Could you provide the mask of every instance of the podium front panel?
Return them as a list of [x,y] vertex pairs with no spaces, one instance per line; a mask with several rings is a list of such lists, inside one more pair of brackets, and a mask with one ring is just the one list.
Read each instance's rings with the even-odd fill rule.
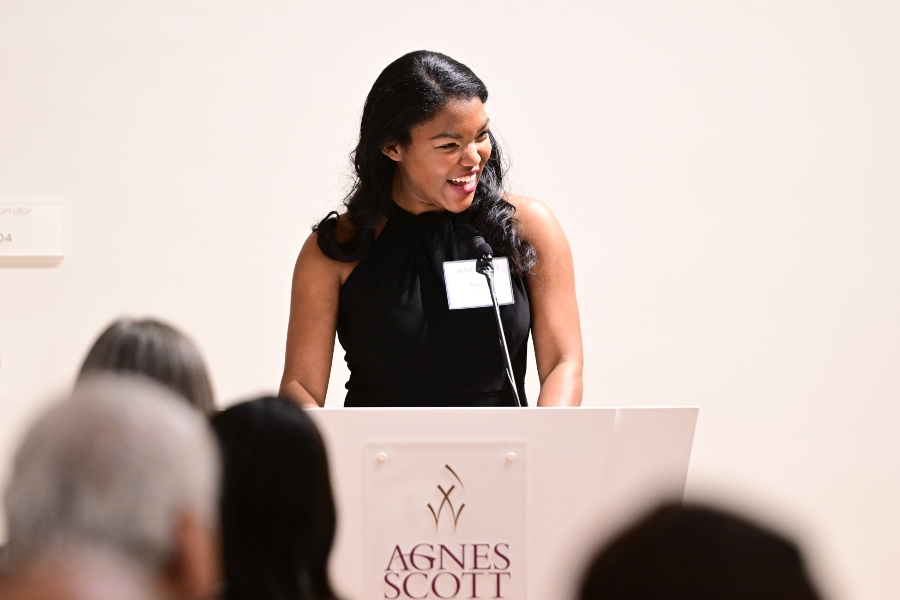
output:
[[627,408],[333,409],[313,409],[309,412],[326,441],[338,512],[338,531],[330,571],[336,592],[350,600],[509,598],[517,600],[570,600],[585,563],[602,538],[660,499],[682,496],[697,414],[696,408]]

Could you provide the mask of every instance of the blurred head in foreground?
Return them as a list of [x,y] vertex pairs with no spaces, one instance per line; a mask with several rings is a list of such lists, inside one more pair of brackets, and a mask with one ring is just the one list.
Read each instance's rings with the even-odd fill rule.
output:
[[192,599],[208,598],[218,585],[217,510],[219,467],[216,443],[203,416],[170,391],[143,379],[106,375],[83,379],[69,398],[49,409],[29,430],[14,459],[12,475],[5,493],[8,528],[8,568],[13,573],[53,552],[77,553],[77,547],[93,547],[109,551],[144,570],[166,597]]
[[810,580],[798,548],[788,539],[742,519],[711,508],[671,504],[662,506],[616,537],[596,555],[585,573],[579,598],[583,600],[818,600],[819,596]]
[[335,598],[328,579],[327,566],[335,532],[336,517],[324,445],[316,428],[305,412],[294,402],[282,398],[266,397],[233,406],[214,416],[212,423],[222,448],[224,469],[221,511],[223,538],[226,600],[331,600]]
[[94,343],[83,364],[79,376],[79,380],[98,372],[116,372],[142,375],[174,390],[205,414],[211,414],[215,408],[214,397],[206,366],[196,345],[182,333],[170,325],[151,319],[136,320],[130,319],[119,319],[111,324]]

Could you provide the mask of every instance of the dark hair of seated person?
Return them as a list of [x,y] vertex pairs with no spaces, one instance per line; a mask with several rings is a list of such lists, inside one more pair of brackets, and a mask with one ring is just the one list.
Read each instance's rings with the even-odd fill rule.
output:
[[820,598],[808,575],[800,552],[794,543],[778,534],[740,518],[710,507],[670,504],[660,507],[617,536],[594,557],[583,578],[578,600],[816,600]]
[[146,377],[173,390],[206,415],[215,411],[214,395],[205,363],[197,346],[184,334],[172,326],[157,320],[121,318],[115,321],[102,332],[89,351],[83,363],[78,379],[99,371],[136,374]]
[[211,421],[220,442],[223,456],[223,482],[221,508],[225,585],[223,600],[335,600],[327,574],[328,561],[335,534],[336,518],[325,448],[318,430],[302,408],[290,400],[276,397],[265,397],[232,406],[214,416]]

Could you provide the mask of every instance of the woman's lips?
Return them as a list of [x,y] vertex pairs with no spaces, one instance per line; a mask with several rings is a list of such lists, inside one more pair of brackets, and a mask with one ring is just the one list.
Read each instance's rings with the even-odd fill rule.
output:
[[467,195],[468,194],[473,193],[477,186],[477,172],[471,172],[471,173],[461,177],[448,179],[448,182],[454,190]]

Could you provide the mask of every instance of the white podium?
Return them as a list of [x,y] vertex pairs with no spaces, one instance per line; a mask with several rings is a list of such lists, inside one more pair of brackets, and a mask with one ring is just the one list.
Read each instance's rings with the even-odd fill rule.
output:
[[467,599],[570,600],[583,568],[600,539],[655,502],[683,495],[698,408],[358,409],[333,408],[310,411],[326,442],[338,512],[338,532],[330,569],[336,591],[349,600]]

